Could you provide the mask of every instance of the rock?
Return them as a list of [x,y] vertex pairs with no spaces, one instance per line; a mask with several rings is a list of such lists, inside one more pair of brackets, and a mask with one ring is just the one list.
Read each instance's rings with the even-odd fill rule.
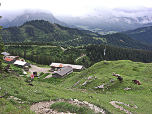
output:
[[89,103],[87,101],[83,101],[83,104],[88,105]]
[[50,110],[51,109],[45,109],[45,111],[47,114]]
[[105,84],[101,85],[98,86],[94,88],[97,88],[104,89],[104,86]]
[[73,99],[71,98],[68,100],[73,101]]
[[93,107],[94,105],[89,103],[88,106],[91,108],[89,109],[93,109]]
[[39,107],[39,109],[43,109],[45,107]]
[[14,96],[10,96],[10,98],[14,98]]
[[87,81],[86,81],[81,85],[83,86],[87,84]]
[[114,80],[112,79],[108,82],[114,82]]
[[78,102],[78,100],[76,99],[74,99],[74,102]]
[[89,80],[93,78],[93,76],[89,76],[88,79]]
[[16,97],[14,97],[14,100],[18,100],[18,98]]
[[125,88],[124,89],[124,90],[128,90],[132,88],[127,88],[129,87]]

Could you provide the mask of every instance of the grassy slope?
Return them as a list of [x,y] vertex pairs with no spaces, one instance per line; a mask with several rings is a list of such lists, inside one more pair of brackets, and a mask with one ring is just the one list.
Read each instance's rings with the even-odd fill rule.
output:
[[[3,95],[6,90],[9,94],[4,98],[0,98],[0,114],[5,112],[14,114],[19,113],[27,114],[25,113],[34,113],[29,110],[30,104],[26,103],[24,104],[18,104],[17,102],[9,101],[5,99],[10,96],[14,96],[19,98],[23,101],[27,101],[32,103],[45,100],[62,98],[67,99],[72,98],[76,98],[79,100],[84,100],[105,107],[109,111],[115,114],[123,114],[124,112],[117,109],[109,103],[111,100],[123,102],[129,104],[133,106],[132,102],[138,106],[138,109],[132,108],[127,107],[123,105],[122,106],[127,109],[133,113],[142,114],[150,114],[152,111],[151,107],[152,97],[151,99],[152,91],[152,78],[151,73],[152,73],[151,69],[152,65],[151,63],[147,64],[136,62],[132,62],[128,60],[123,60],[121,61],[106,61],[109,63],[105,65],[103,61],[102,61],[83,71],[74,75],[72,74],[66,77],[66,81],[64,78],[59,80],[58,79],[59,83],[52,83],[50,78],[51,83],[41,82],[36,80],[32,82],[35,86],[28,86],[26,81],[26,77],[18,77],[11,75],[8,77],[4,77],[7,73],[0,73],[0,86],[1,88],[0,95]],[[98,85],[103,83],[107,84],[113,78],[115,84],[111,86],[107,86],[108,89],[102,90],[93,88]],[[83,77],[88,77],[91,76],[96,76],[97,79],[88,84],[84,87],[80,86],[86,79]],[[124,81],[123,84],[117,81],[116,77],[112,76],[112,72],[118,73],[123,77]],[[130,80],[137,79],[141,81],[141,85],[136,85]],[[70,88],[75,82],[80,81],[80,83],[74,87]],[[127,87],[133,88],[130,90],[123,90]],[[89,97],[92,96],[92,98]]]
[[[87,69],[79,74],[75,75],[75,76],[68,79],[64,82],[63,86],[67,87],[71,87],[75,83],[80,80],[80,83],[72,89],[78,89],[76,90],[84,91],[84,90],[89,93],[96,94],[95,100],[99,98],[104,105],[107,109],[114,113],[116,109],[107,103],[112,100],[123,102],[128,104],[132,104],[131,102],[135,103],[139,108],[138,109],[134,109],[123,106],[127,109],[135,113],[150,113],[152,110],[150,105],[152,101],[151,94],[152,96],[152,78],[151,73],[152,73],[151,69],[152,65],[151,63],[147,64],[138,62],[132,62],[128,60],[122,60],[120,61],[108,61],[108,65],[103,62],[101,62],[97,63],[88,69]],[[90,76],[95,76],[98,78],[85,86],[80,86],[80,84],[82,84],[86,81],[85,77],[89,77]],[[120,74],[123,78],[124,79],[123,83],[121,83],[115,78],[117,77],[112,76],[112,72],[114,72]],[[108,89],[104,89],[104,91],[97,89],[93,88],[101,84],[106,84]],[[135,85],[131,80],[136,79],[140,81],[142,85]],[[112,78],[113,79],[115,84],[109,83],[109,82]],[[123,89],[127,87],[132,88],[131,90],[125,90]]]

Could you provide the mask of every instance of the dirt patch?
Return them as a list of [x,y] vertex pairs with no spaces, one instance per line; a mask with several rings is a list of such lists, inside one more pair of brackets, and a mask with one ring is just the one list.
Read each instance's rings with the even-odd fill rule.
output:
[[53,72],[48,72],[48,70],[52,69],[50,68],[42,68],[35,65],[32,65],[31,63],[31,69],[30,67],[29,72],[32,73],[28,75],[31,76],[29,75],[33,74],[33,72],[42,73],[40,72],[47,73],[51,73]]
[[43,114],[53,114],[51,113],[56,114],[76,114],[74,113],[67,112],[67,113],[62,112],[58,112],[55,110],[50,109],[50,107],[53,103],[60,102],[67,102],[73,105],[81,106],[85,106],[89,108],[90,108],[90,109],[95,111],[95,113],[100,113],[98,112],[105,114],[105,111],[103,109],[96,106],[85,101],[82,102],[77,100],[78,99],[71,99],[67,101],[62,100],[64,99],[59,99],[59,101],[44,101],[37,103],[33,104],[30,108],[30,110],[34,111],[36,114],[42,113]]
[[129,105],[122,102],[114,101],[112,101],[108,103],[112,104],[115,108],[119,108],[119,109],[124,111],[124,112],[128,114],[133,114],[128,110],[127,110],[120,106],[115,103],[122,104],[124,104],[122,105],[132,108],[138,108],[134,103],[134,107],[132,107]]

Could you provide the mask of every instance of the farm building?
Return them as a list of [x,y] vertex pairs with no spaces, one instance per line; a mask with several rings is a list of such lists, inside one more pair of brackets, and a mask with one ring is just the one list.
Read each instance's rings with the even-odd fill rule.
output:
[[25,62],[18,60],[16,60],[13,64],[17,66],[25,68],[24,67],[26,66],[30,66],[30,63]]
[[6,52],[2,52],[1,54],[5,56],[10,55],[10,54]]
[[4,61],[9,64],[14,63],[16,61],[14,59],[10,58],[5,58]]
[[19,56],[7,56],[4,58],[11,58],[15,60],[19,60]]
[[57,70],[59,71],[54,71],[52,74],[53,77],[58,78],[62,78],[69,74],[73,72],[73,68],[69,66],[64,67]]
[[51,65],[50,65],[52,69],[52,70],[56,71],[61,68],[68,66],[72,67],[73,69],[73,71],[80,71],[85,69],[86,68],[82,65],[74,65],[70,64],[56,63],[51,63]]
[[18,57],[20,56],[4,56],[4,61],[9,64],[12,63],[13,63],[20,58]]

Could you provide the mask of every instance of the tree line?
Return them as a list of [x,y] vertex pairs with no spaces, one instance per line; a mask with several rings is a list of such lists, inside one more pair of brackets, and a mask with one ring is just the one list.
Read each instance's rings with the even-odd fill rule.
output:
[[[2,41],[0,41],[0,69],[1,71],[2,67],[3,55],[1,54],[4,50],[4,43],[3,45]],[[2,28],[2,27],[1,25],[0,28],[0,32]],[[0,40],[2,39],[0,36]],[[1,15],[0,18],[1,20]]]
[[[100,44],[102,45],[90,45],[86,47],[87,56],[90,58],[90,61],[97,62],[104,60],[112,61],[117,60],[130,60],[136,62],[141,62],[148,63],[152,62],[152,53],[151,51],[136,49],[131,49],[125,48],[115,47],[108,45]],[[105,54],[104,56],[104,49],[106,49]]]

